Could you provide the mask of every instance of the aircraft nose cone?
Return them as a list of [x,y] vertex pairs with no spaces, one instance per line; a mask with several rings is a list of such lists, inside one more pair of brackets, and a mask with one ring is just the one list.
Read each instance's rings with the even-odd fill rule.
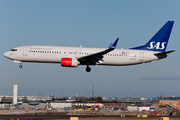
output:
[[8,58],[9,54],[7,51],[5,54],[4,52],[4,57]]

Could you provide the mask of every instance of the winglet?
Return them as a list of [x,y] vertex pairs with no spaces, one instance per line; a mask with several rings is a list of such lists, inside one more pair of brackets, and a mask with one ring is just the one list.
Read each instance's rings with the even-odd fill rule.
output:
[[112,42],[108,48],[111,49],[115,49],[118,41],[119,39],[118,37],[113,44]]
[[113,43],[112,42],[108,48],[112,48],[111,47]]

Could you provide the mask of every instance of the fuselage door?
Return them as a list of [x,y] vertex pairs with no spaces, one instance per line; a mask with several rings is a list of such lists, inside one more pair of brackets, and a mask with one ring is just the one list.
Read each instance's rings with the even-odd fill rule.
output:
[[27,56],[28,48],[27,47],[23,47],[23,55],[26,56]]
[[144,59],[144,53],[142,52],[140,52],[140,61],[143,61]]

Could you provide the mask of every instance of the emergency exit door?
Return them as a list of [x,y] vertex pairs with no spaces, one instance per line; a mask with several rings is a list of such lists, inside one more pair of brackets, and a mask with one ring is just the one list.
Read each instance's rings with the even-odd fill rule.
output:
[[140,61],[143,61],[144,59],[144,53],[142,52],[140,52]]

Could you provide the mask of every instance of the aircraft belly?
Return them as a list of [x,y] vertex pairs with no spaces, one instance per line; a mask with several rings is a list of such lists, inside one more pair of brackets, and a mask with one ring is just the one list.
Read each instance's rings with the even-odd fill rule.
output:
[[61,61],[61,57],[50,55],[40,55],[38,56],[28,56],[23,58],[22,61],[27,62],[41,62],[44,63],[42,62],[49,63],[60,63]]
[[110,65],[119,66],[130,65],[143,63],[137,60],[138,59],[127,57],[126,57],[112,58],[114,57],[111,58],[106,58],[104,59],[104,63],[101,64],[106,65]]

